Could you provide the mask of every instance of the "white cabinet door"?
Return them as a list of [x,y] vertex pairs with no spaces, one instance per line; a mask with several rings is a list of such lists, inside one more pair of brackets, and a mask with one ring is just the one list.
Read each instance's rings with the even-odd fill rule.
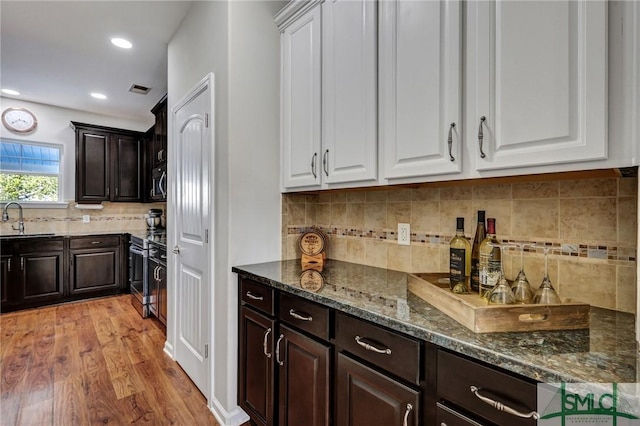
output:
[[[466,73],[468,113],[465,137],[475,155],[475,166],[478,171],[607,159],[607,4],[601,1],[555,1],[468,1],[467,39],[468,57]],[[480,152],[480,132],[482,136],[484,159]],[[481,116],[486,118],[481,125]]]
[[323,164],[323,179],[327,184],[377,179],[377,107],[376,103],[377,83],[377,30],[377,2],[369,0],[329,0],[322,4],[323,94],[322,118]]
[[461,18],[460,1],[416,1],[396,0],[380,2],[380,39],[380,146],[384,156],[384,179],[444,174],[461,172],[461,148]]
[[282,87],[281,113],[282,149],[282,165],[283,187],[288,188],[306,187],[320,184],[321,166],[320,161],[321,149],[321,7],[315,7],[284,29],[281,35],[282,61],[281,79]]

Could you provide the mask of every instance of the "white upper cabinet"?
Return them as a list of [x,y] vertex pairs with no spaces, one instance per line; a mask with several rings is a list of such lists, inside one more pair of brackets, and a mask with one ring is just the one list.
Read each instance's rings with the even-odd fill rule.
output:
[[462,167],[461,110],[461,10],[459,1],[431,1],[390,0],[380,2],[379,90],[381,150],[383,154],[384,178],[388,179],[459,173]]
[[320,163],[321,149],[321,8],[317,5],[284,29],[281,35],[281,88],[282,92],[281,109],[282,167],[283,185],[286,189],[321,185],[321,167]]
[[467,12],[466,123],[465,136],[470,152],[474,153],[476,171],[506,169],[607,159],[607,90],[608,78],[607,55],[607,3],[602,1],[555,1],[471,1],[467,3]]
[[322,6],[322,140],[323,150],[322,157],[323,179],[328,184],[369,180],[374,181],[377,177],[377,2],[369,0],[327,0]]

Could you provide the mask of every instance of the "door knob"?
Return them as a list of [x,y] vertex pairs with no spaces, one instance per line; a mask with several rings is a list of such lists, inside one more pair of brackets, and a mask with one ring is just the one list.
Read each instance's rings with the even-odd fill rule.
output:
[[181,250],[181,247],[179,245],[175,245],[175,246],[172,251],[176,254],[180,254]]

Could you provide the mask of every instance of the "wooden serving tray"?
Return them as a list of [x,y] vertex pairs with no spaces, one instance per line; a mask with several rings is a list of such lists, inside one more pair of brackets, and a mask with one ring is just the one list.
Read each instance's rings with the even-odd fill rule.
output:
[[445,273],[415,273],[408,275],[408,290],[471,330],[476,333],[499,332],[518,332],[546,330],[572,330],[589,328],[590,316],[590,305],[582,303],[567,303],[552,305],[523,304],[515,305],[490,305],[476,294],[455,294],[450,291],[448,284],[439,284],[438,280],[449,276]]

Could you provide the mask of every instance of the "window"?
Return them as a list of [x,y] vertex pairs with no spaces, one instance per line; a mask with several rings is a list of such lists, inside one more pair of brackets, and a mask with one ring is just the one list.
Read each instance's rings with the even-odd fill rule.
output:
[[58,145],[16,141],[17,140],[0,139],[0,202],[9,201],[34,201],[57,202],[61,200],[61,170],[62,146]]

